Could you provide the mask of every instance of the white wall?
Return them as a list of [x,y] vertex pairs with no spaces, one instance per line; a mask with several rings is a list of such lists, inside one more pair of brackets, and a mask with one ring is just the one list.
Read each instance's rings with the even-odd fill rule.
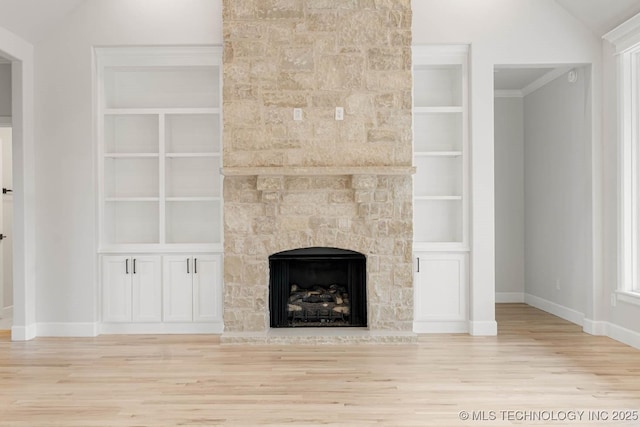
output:
[[98,284],[97,272],[96,173],[93,127],[92,46],[123,45],[185,45],[222,44],[221,0],[192,0],[170,1],[144,0],[88,0],[72,13],[56,30],[35,47],[36,63],[36,95],[37,99],[36,144],[37,224],[38,235],[37,324],[53,324],[59,329],[74,323],[73,330],[78,334],[91,334],[98,318],[97,302]]
[[[510,64],[514,65],[579,63],[594,64],[592,91],[596,113],[593,120],[594,150],[600,146],[600,84],[601,42],[594,34],[553,0],[413,0],[413,44],[440,43],[471,43],[471,101],[472,189],[473,219],[472,224],[471,319],[487,326],[494,322],[495,263],[494,248],[494,165],[493,70],[495,65]],[[593,304],[588,304],[586,316],[591,318],[594,312]],[[593,269],[597,271],[599,259],[594,259]]]
[[590,92],[591,82],[589,69],[579,67],[577,83],[569,83],[565,74],[524,98],[525,171],[525,273],[526,293],[533,296],[583,314],[587,311],[588,296],[593,279],[591,249],[592,245],[591,178],[591,111]]
[[11,117],[11,64],[0,64],[0,117]]
[[522,302],[524,298],[524,216],[524,125],[523,98],[495,98],[494,106],[495,160],[495,211],[496,235],[495,239],[496,291],[496,302]]
[[[89,0],[77,10],[52,34],[37,46],[36,95],[37,99],[36,146],[38,295],[37,322],[93,322],[97,319],[96,236],[95,163],[93,148],[92,121],[91,45],[222,44],[220,0],[185,0],[178,2],[159,2],[155,0]],[[593,34],[552,0],[413,0],[413,40],[415,44],[438,43],[471,43],[472,152],[473,162],[473,244],[471,304],[472,332],[495,333],[494,298],[495,284],[494,221],[493,70],[495,64],[595,63],[593,90],[595,105],[599,105],[600,43]],[[599,120],[594,120],[594,128],[599,127]]]

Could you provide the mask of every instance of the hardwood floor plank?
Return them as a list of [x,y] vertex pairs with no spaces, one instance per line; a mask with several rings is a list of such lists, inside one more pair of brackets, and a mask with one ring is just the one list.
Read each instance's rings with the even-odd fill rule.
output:
[[[605,337],[588,336],[577,326],[523,304],[499,304],[497,309],[498,337],[473,337],[463,334],[421,336],[417,345],[267,345],[220,345],[217,337],[202,335],[130,336],[102,336],[90,339],[40,338],[27,342],[10,342],[7,336],[0,335],[0,426],[205,426],[224,425],[299,426],[310,425],[387,426],[528,425],[524,422],[505,419],[500,411],[640,410],[640,351]],[[495,412],[497,419],[490,421],[460,421],[459,411]],[[599,423],[550,421],[543,425],[600,425]],[[609,422],[605,425],[639,425],[639,421]]]

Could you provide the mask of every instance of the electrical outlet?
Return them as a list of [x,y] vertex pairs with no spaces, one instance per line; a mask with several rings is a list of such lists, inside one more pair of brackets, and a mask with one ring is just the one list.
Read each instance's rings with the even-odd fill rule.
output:
[[342,121],[340,120],[344,120],[344,108],[342,107],[336,107],[335,114],[335,120]]
[[294,108],[293,115],[293,117],[294,121],[302,121],[302,109],[300,108]]

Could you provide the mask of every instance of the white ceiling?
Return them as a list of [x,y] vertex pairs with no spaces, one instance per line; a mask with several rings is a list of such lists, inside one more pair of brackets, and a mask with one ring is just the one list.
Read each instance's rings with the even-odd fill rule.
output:
[[554,0],[560,5],[591,29],[596,35],[601,36],[640,12],[640,0]]
[[[41,40],[85,0],[0,0],[0,26],[5,28],[33,44]],[[562,7],[592,30],[597,36],[601,36],[633,16],[640,13],[640,0],[554,0]],[[496,90],[520,91],[550,72],[550,68],[507,68],[496,70],[494,81]]]
[[0,26],[14,33],[29,42],[34,44],[42,39],[71,12],[86,0],[0,0]]
[[[47,33],[62,21],[73,10],[86,0],[0,0],[0,25],[18,35],[31,43],[35,43],[45,37]],[[640,0],[554,0],[561,6],[591,29],[596,34],[600,36],[640,12]]]
[[554,69],[552,68],[496,68],[494,74],[494,89],[505,91],[521,90],[551,71]]
[[[585,25],[596,35],[600,37],[640,12],[640,0],[554,0],[561,6]],[[544,81],[546,76],[557,76],[565,69],[541,68],[496,68],[494,75],[494,89],[501,91],[520,91],[529,87],[533,83],[539,80]]]

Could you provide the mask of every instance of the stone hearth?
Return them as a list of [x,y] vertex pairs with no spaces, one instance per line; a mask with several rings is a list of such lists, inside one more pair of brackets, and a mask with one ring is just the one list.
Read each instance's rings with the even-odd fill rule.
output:
[[[225,0],[223,4],[224,58],[224,241],[224,342],[414,341],[413,333],[412,226],[411,41],[411,0]],[[270,331],[268,307],[269,270],[268,257],[279,252],[306,247],[329,247],[357,251],[366,256],[368,330],[321,332],[299,328],[293,333]],[[344,121],[334,120],[334,109],[344,107]],[[293,108],[302,108],[303,121],[293,121]]]

